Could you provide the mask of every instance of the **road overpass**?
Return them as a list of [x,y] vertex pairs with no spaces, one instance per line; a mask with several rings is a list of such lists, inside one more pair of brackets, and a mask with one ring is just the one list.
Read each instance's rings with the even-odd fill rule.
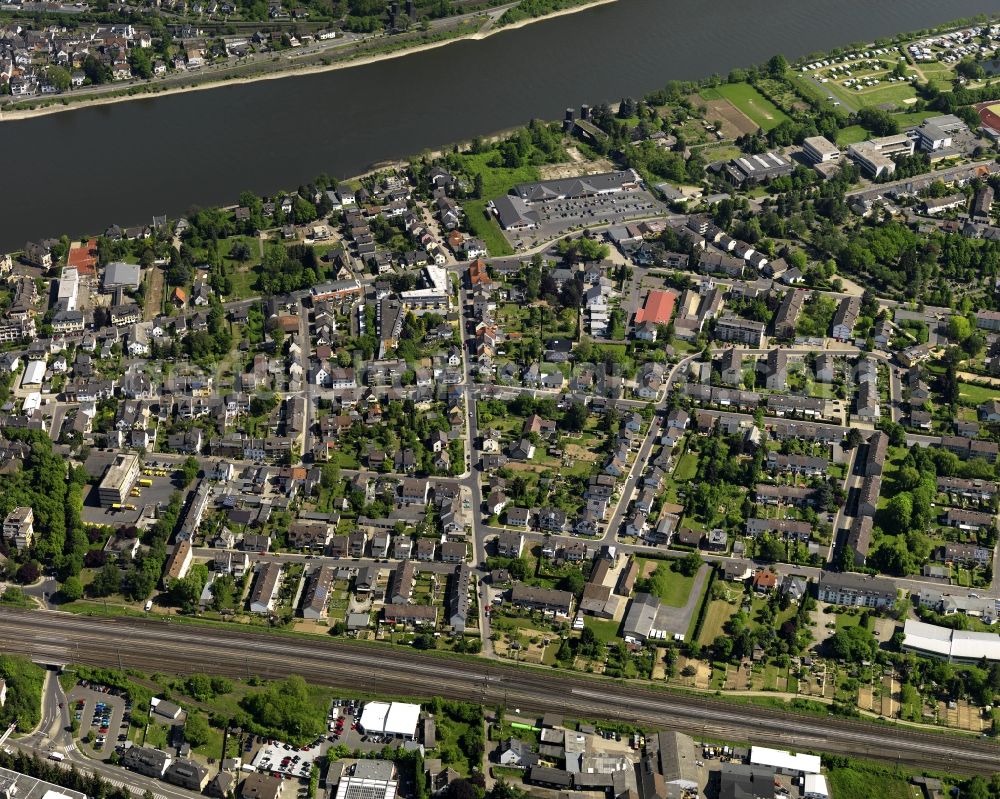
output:
[[554,711],[573,717],[624,721],[729,740],[794,749],[833,752],[911,766],[964,773],[993,773],[1000,763],[1000,747],[987,740],[929,732],[900,725],[800,714],[783,710],[727,702],[707,696],[657,690],[650,687],[548,669],[509,666],[468,658],[453,658],[344,641],[314,640],[279,633],[245,632],[210,626],[129,618],[90,618],[60,612],[0,610],[0,651],[106,667],[119,665],[144,671],[185,674],[203,672],[238,677],[252,675],[278,679],[297,672],[309,681],[356,692],[422,697],[441,696],[536,712]]

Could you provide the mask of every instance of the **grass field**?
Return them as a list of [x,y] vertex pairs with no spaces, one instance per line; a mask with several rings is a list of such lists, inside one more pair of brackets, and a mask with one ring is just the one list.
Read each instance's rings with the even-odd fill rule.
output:
[[[786,115],[752,86],[746,83],[726,83],[716,88],[718,95],[726,99],[748,117],[764,131],[769,131],[789,118]],[[705,99],[715,99],[706,96],[705,92],[700,92]]]
[[678,481],[690,481],[696,476],[698,465],[698,455],[694,452],[686,452],[679,460],[675,469],[673,477]]
[[822,86],[848,107],[854,107],[888,105],[902,105],[906,100],[916,97],[916,91],[913,86],[907,83],[887,83],[875,87],[871,87],[858,91],[844,87],[838,83],[831,81]]
[[895,114],[894,117],[898,122],[901,128],[920,124],[927,118],[936,114],[932,111],[918,111],[905,113]]
[[861,142],[869,138],[869,133],[865,128],[860,125],[854,125],[841,129],[838,133],[836,143],[840,146],[847,146]]
[[[655,567],[660,571],[661,577],[652,579],[651,592],[657,596],[665,604],[672,607],[683,607],[687,601],[696,577],[687,577],[672,570],[668,562],[661,562]],[[640,574],[647,574],[647,559],[639,558]]]
[[603,620],[587,616],[584,619],[585,626],[593,631],[597,639],[602,642],[607,643],[615,641],[618,637],[618,631],[621,623],[611,620]]
[[959,396],[961,401],[971,403],[977,405],[991,399],[997,398],[1000,393],[996,388],[978,386],[969,383],[959,382]]
[[875,796],[881,799],[912,799],[910,788],[904,779],[884,774],[879,774],[847,768],[836,768],[829,772],[831,794],[839,799],[870,799]]
[[738,609],[737,605],[721,600],[713,600],[709,605],[698,642],[704,645],[708,645],[723,633],[723,628],[725,624]]

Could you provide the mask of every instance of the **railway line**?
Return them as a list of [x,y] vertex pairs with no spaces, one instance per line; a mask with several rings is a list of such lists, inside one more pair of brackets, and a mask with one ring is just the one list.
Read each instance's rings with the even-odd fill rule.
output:
[[238,677],[280,678],[295,673],[312,682],[346,690],[392,696],[442,697],[467,700],[534,713],[553,711],[576,717],[632,722],[714,738],[777,746],[799,751],[807,749],[856,756],[920,768],[984,774],[1000,770],[1000,749],[992,741],[923,731],[903,726],[805,714],[779,709],[740,704],[704,696],[662,691],[612,680],[571,675],[554,670],[438,656],[342,641],[309,640],[291,635],[256,633],[138,619],[102,619],[47,612],[2,610],[0,614],[0,651],[24,654],[40,662],[55,664],[73,663],[181,674],[203,672]]

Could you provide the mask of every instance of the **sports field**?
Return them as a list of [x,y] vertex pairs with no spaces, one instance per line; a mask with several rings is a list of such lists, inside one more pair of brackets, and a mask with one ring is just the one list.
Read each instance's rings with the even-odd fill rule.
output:
[[[785,114],[753,87],[747,83],[726,83],[715,87],[715,91],[721,97],[727,100],[737,109],[745,115],[758,126],[765,131],[769,131],[788,118]],[[700,95],[707,100],[714,99],[710,94],[703,90]]]
[[978,104],[974,106],[984,127],[990,128],[994,131],[1000,131],[1000,103],[990,101]]

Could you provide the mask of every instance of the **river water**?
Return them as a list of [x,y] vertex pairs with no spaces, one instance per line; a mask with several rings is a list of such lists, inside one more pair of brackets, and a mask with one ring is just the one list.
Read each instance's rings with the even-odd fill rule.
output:
[[851,43],[918,29],[974,14],[1000,12],[1000,0],[703,0],[621,0],[497,35],[354,68],[82,109],[0,124],[0,250],[12,250],[37,237],[101,231],[110,224],[146,224],[154,214],[178,215],[191,206],[233,203],[242,189],[267,192],[296,186],[322,172],[341,177],[360,172],[372,164],[516,126],[534,117],[560,119],[566,107],[644,94],[671,79],[694,79],[763,61],[779,51],[790,58]]

